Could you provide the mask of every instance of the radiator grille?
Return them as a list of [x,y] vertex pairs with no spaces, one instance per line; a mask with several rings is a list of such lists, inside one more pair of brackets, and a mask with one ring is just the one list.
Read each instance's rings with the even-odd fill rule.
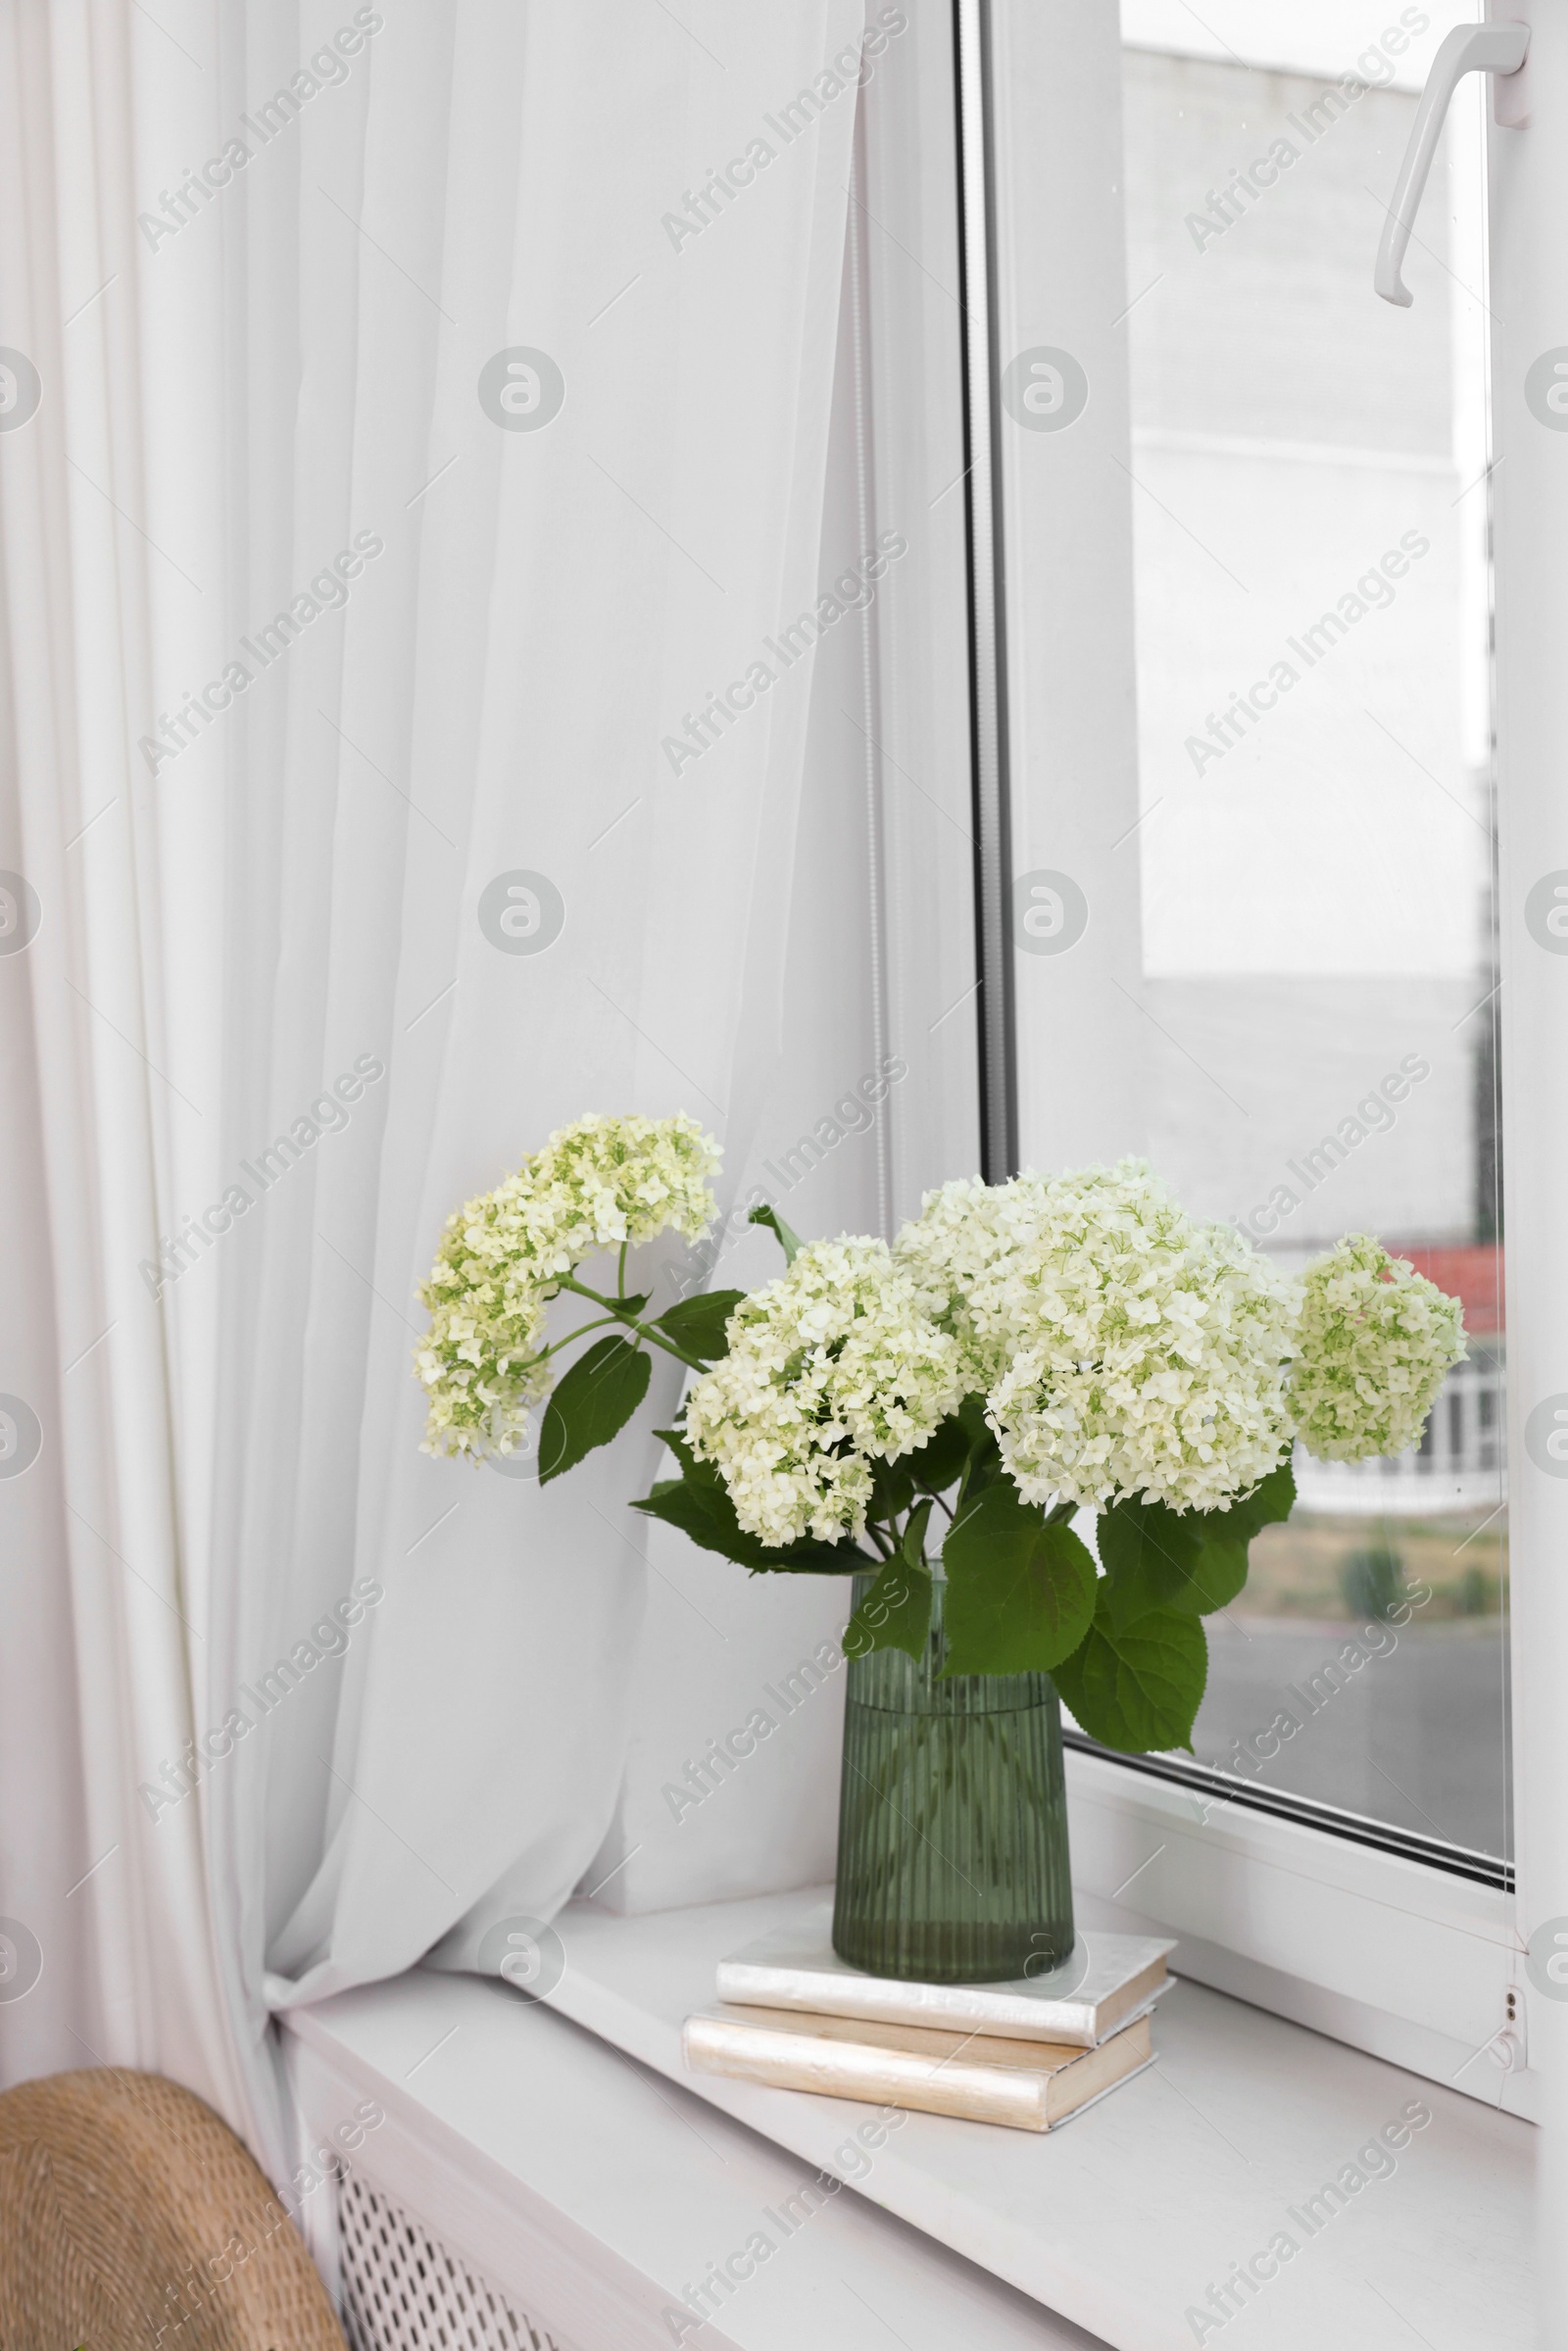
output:
[[540,2327],[361,2176],[353,2172],[341,2184],[339,2210],[343,2322],[352,2351],[569,2351],[569,2347]]

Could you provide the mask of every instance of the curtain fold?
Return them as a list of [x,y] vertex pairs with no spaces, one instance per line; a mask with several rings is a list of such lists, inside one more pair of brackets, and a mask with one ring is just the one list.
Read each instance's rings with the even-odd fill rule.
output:
[[[862,8],[831,0],[761,18],[731,5],[598,17],[545,6],[214,8],[159,24],[124,0],[15,0],[0,12],[7,112],[0,160],[0,338],[38,368],[37,412],[0,436],[6,775],[0,867],[26,876],[42,920],[0,976],[17,1134],[5,1144],[10,1298],[0,1384],[37,1413],[38,1458],[0,1486],[0,1528],[28,1645],[0,1651],[8,1900],[43,1956],[3,2061],[13,2076],[97,2056],[185,2080],[285,2168],[267,2014],[397,1970],[502,1899],[548,1919],[596,1852],[615,1799],[643,1583],[641,1537],[619,1499],[654,1472],[652,1441],[628,1432],[596,1474],[559,1487],[421,1457],[414,1294],[446,1213],[584,1108],[692,1111],[719,1133],[776,1060],[809,694],[785,674],[721,728],[711,701],[816,594]],[[33,1776],[48,1786],[50,1835],[24,1817]]]

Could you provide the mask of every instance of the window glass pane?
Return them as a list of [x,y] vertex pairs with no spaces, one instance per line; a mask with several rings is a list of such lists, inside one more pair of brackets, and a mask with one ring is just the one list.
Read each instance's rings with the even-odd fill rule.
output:
[[1462,86],[1410,252],[1408,312],[1374,298],[1370,266],[1426,62],[1381,28],[1330,77],[1316,12],[1276,6],[1250,11],[1261,63],[1129,44],[1123,51],[1139,709],[1144,1006],[1151,1017],[1149,1154],[1192,1209],[1229,1218],[1295,1268],[1347,1232],[1371,1231],[1464,1301],[1471,1358],[1451,1376],[1417,1453],[1352,1468],[1298,1460],[1298,1512],[1255,1543],[1248,1592],[1210,1625],[1211,1677],[1194,1741],[1200,1759],[1464,1847],[1508,1852],[1501,1286],[1495,1053],[1480,87]]

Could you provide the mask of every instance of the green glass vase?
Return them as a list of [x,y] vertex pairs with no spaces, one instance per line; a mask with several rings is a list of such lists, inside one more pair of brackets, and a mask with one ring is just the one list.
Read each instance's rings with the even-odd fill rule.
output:
[[[936,1984],[1014,1981],[1047,1973],[1070,1956],[1074,1940],[1059,1701],[1049,1675],[939,1677],[946,1656],[943,1575],[936,1571],[930,1635],[920,1662],[898,1650],[880,1649],[848,1663],[833,1948],[848,1964],[878,1976]],[[876,1577],[870,1572],[854,1578],[854,1605],[863,1602]]]

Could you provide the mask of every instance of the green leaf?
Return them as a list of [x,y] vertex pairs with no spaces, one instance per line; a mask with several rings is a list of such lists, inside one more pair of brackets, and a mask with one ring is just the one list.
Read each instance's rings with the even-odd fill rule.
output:
[[926,1539],[931,1514],[934,1504],[930,1498],[914,1506],[906,1522],[901,1548],[902,1554],[912,1567],[927,1571]]
[[764,1227],[772,1231],[784,1249],[787,1266],[792,1264],[802,1245],[800,1239],[786,1223],[779,1217],[771,1206],[760,1206],[752,1209],[748,1219],[749,1223]]
[[1249,1570],[1249,1545],[1263,1525],[1288,1517],[1295,1497],[1294,1479],[1287,1463],[1227,1510],[1176,1512],[1163,1503],[1125,1499],[1099,1515],[1099,1549],[1107,1576],[1103,1607],[1117,1623],[1126,1627],[1157,1607],[1189,1615],[1207,1614],[1228,1605],[1244,1588]]
[[743,1565],[752,1565],[754,1551],[760,1547],[740,1529],[727,1495],[705,1479],[693,1477],[656,1482],[648,1495],[632,1502],[631,1508],[680,1529],[695,1543]]
[[1200,1616],[1227,1607],[1244,1590],[1250,1568],[1250,1553],[1246,1536],[1215,1529],[1203,1534],[1196,1548],[1189,1577],[1180,1594],[1169,1602],[1180,1614]]
[[691,1475],[696,1473],[698,1465],[682,1429],[656,1429],[655,1434],[674,1454],[683,1475]]
[[1131,1754],[1191,1747],[1191,1733],[1206,1685],[1207,1647],[1202,1625],[1191,1615],[1164,1608],[1151,1611],[1129,1625],[1118,1625],[1107,1611],[1102,1584],[1095,1620],[1079,1647],[1053,1672],[1056,1687],[1083,1732],[1110,1749]]
[[890,1524],[908,1508],[913,1497],[914,1482],[908,1461],[902,1458],[895,1463],[874,1458],[869,1461],[873,1483],[872,1497],[867,1514],[879,1523]]
[[726,1325],[729,1317],[747,1294],[737,1290],[721,1290],[680,1300],[651,1324],[651,1328],[662,1334],[685,1352],[708,1362],[721,1358],[727,1351]]
[[932,1578],[923,1564],[913,1564],[902,1554],[886,1562],[866,1597],[851,1617],[842,1641],[845,1657],[858,1658],[880,1648],[901,1648],[917,1663],[924,1657],[929,1635],[933,1595]]
[[571,1468],[590,1451],[610,1442],[623,1428],[647,1392],[652,1371],[649,1357],[639,1345],[613,1334],[596,1343],[570,1366],[551,1395],[541,1430],[538,1481],[543,1485]]
[[969,1435],[971,1443],[970,1456],[963,1478],[962,1494],[965,1498],[980,1492],[1003,1479],[1004,1472],[997,1440],[985,1416],[985,1398],[978,1395],[968,1395],[959,1403],[957,1417]]
[[783,1546],[766,1546],[740,1526],[729,1494],[715,1465],[695,1460],[680,1431],[662,1430],[657,1432],[680,1461],[683,1476],[656,1483],[649,1495],[633,1502],[631,1507],[681,1529],[694,1543],[758,1572],[849,1573],[871,1566],[870,1558],[851,1540],[835,1544],[810,1539]]
[[1289,1456],[1250,1494],[1233,1505],[1231,1517],[1247,1525],[1249,1542],[1265,1524],[1282,1522],[1288,1518],[1298,1496],[1291,1462]]
[[740,1527],[727,1494],[700,1479],[662,1481],[655,1486],[649,1495],[630,1504],[634,1509],[681,1529],[698,1546],[715,1552],[756,1573],[770,1572],[847,1574],[873,1564],[855,1543],[832,1544],[808,1539],[785,1546],[766,1547]]
[[956,1483],[965,1468],[975,1442],[971,1431],[957,1415],[952,1415],[941,1422],[926,1445],[906,1457],[906,1466],[915,1487],[928,1494],[943,1494]]
[[[1205,1544],[1207,1513],[1177,1513],[1162,1503],[1127,1498],[1099,1514],[1098,1531],[1100,1556],[1106,1573],[1102,1611],[1123,1626],[1155,1609],[1172,1608],[1187,1614],[1201,1613],[1203,1605],[1218,1606],[1232,1595],[1247,1573],[1246,1542],[1232,1546],[1235,1556],[1227,1559],[1223,1543]],[[1207,1550],[1206,1576],[1200,1581],[1200,1553]],[[1222,1596],[1209,1597],[1211,1587]]]
[[1096,1585],[1094,1558],[1066,1524],[1047,1525],[1043,1512],[1022,1503],[1009,1480],[990,1487],[962,1506],[945,1541],[943,1556],[948,1578],[945,1613],[949,1653],[943,1675],[1051,1671],[1081,1642],[1094,1613]]

